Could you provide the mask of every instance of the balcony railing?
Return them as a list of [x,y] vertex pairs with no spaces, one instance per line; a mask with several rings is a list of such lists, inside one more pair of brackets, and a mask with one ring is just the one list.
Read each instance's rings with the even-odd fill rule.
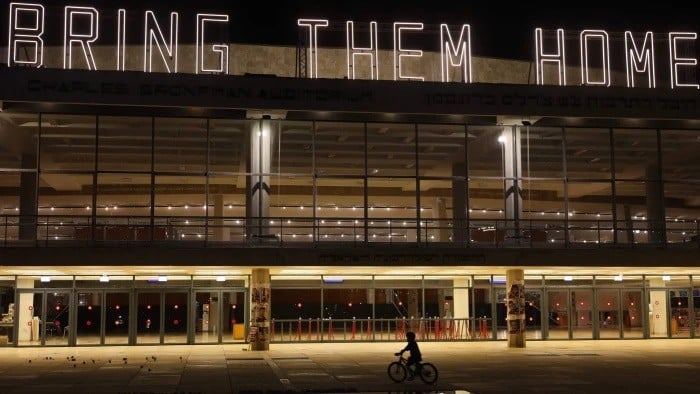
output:
[[659,245],[673,247],[700,247],[700,222],[694,220],[684,221],[676,219],[661,222],[645,221],[630,221],[590,220],[557,220],[523,219],[517,221],[500,219],[493,220],[411,219],[398,218],[360,219],[336,217],[314,218],[272,217],[267,218],[179,216],[114,216],[94,218],[90,216],[30,216],[0,215],[0,246],[30,245],[35,246],[54,246],[68,243],[89,245],[110,244],[182,244],[218,247],[233,246],[264,246],[277,247],[332,244],[336,246],[363,246],[369,244],[397,245],[416,244],[439,247],[506,248],[576,248],[587,247]]

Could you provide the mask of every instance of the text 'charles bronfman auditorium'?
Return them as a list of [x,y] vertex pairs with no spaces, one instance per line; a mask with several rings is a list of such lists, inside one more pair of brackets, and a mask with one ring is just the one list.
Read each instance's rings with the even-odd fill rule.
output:
[[696,32],[575,30],[546,25],[521,39],[532,43],[532,60],[492,59],[472,53],[472,43],[487,39],[467,25],[301,19],[289,22],[299,29],[299,46],[236,44],[226,14],[134,9],[112,9],[30,2],[8,4],[1,10],[0,131],[0,346],[187,344],[245,342],[258,351],[282,342],[353,341],[403,341],[406,330],[414,330],[422,341],[505,340],[511,348],[525,346],[525,340],[700,338],[700,104]]

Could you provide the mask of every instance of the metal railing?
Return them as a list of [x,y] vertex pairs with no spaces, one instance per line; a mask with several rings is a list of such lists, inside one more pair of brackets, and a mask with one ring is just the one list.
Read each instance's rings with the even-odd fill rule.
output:
[[270,333],[272,342],[313,342],[376,341],[406,341],[406,331],[415,331],[418,340],[427,341],[491,340],[496,338],[493,333],[492,318],[436,318],[418,318],[414,319],[406,318],[364,318],[340,319],[324,318],[272,319]]
[[486,220],[409,219],[398,218],[365,219],[341,217],[311,218],[287,217],[248,218],[242,217],[162,216],[111,216],[107,217],[46,215],[34,216],[2,215],[0,219],[0,245],[5,246],[23,245],[44,246],[70,243],[87,244],[161,244],[184,243],[205,246],[260,246],[311,245],[360,246],[376,243],[386,245],[422,244],[427,246],[489,248],[560,248],[603,247],[611,245],[634,247],[646,245],[677,247],[700,247],[700,222],[694,220],[632,221],[589,220],[570,220],[527,219],[515,221],[502,219]]

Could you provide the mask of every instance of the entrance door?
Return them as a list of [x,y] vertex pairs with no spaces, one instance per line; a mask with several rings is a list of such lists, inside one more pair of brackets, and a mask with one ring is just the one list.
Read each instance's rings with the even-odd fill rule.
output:
[[194,322],[195,326],[194,343],[224,343],[245,340],[245,321],[247,306],[244,290],[218,289],[212,290],[198,290],[195,294]]
[[19,291],[18,314],[19,325],[18,334],[18,346],[66,346],[70,343],[71,331],[71,290],[57,289],[46,289],[48,290]]
[[662,288],[651,288],[648,293],[649,313],[650,317],[649,322],[649,336],[652,338],[668,338],[672,337],[681,338],[686,338],[690,336],[691,314],[690,290],[686,288],[674,288],[670,289]]
[[526,338],[527,340],[536,339],[543,339],[542,313],[542,290],[526,290],[525,295],[525,316]]
[[156,291],[138,291],[136,297],[137,302],[136,331],[136,344],[184,344],[188,343],[189,316],[188,312],[189,296],[189,291],[168,290],[164,289]]
[[592,289],[584,288],[571,289],[547,290],[547,309],[548,313],[547,322],[547,339],[593,339],[593,293]]

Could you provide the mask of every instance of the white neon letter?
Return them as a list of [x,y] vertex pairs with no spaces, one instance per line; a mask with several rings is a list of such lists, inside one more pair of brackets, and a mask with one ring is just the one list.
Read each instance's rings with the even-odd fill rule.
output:
[[[179,15],[175,12],[171,12],[170,23],[170,34],[169,41],[167,44],[163,33],[157,21],[153,12],[149,10],[145,14],[144,57],[144,72],[152,72],[153,43],[155,43],[159,53],[164,63],[168,73],[172,72],[177,73],[178,61],[177,62],[178,50],[178,23]],[[165,57],[166,52],[171,61]],[[171,72],[170,62],[173,67]],[[163,47],[165,47],[165,53],[163,51]]]
[[309,52],[307,60],[308,66],[309,78],[318,78],[318,58],[317,54],[318,44],[318,27],[325,27],[329,26],[329,20],[309,19],[298,19],[298,26],[302,26],[309,27]]
[[696,84],[683,83],[679,83],[678,78],[678,66],[697,66],[697,58],[678,57],[677,41],[682,40],[695,40],[697,37],[697,33],[691,32],[669,32],[669,38],[670,65],[671,73],[671,88],[680,87],[695,87],[696,89],[700,89],[700,85]]
[[[95,8],[89,7],[65,6],[64,29],[64,69],[72,69],[72,52],[74,44],[80,44],[85,60],[89,70],[97,70],[92,50],[91,44],[99,38],[99,13]],[[84,16],[89,18],[89,31],[86,33],[78,33],[74,32],[74,16]]]
[[536,77],[538,85],[544,85],[544,63],[549,62],[556,63],[558,67],[559,86],[566,86],[566,71],[565,52],[564,29],[557,29],[557,49],[556,53],[543,53],[543,30],[540,28],[535,28],[535,45],[536,57],[535,61],[536,67]]
[[[7,63],[8,67],[18,64],[34,66],[38,68],[43,66],[43,56],[44,42],[41,37],[44,32],[44,8],[41,4],[25,3],[10,3],[9,8],[9,17],[8,52]],[[33,55],[24,60],[19,59],[20,49],[28,47],[26,46],[33,46]],[[30,18],[31,22],[20,25],[20,19]]]
[[375,21],[370,22],[370,43],[369,47],[359,47],[355,46],[354,21],[346,21],[346,34],[347,38],[346,42],[347,54],[347,62],[348,78],[355,79],[355,56],[369,56],[371,68],[371,80],[378,80],[378,57],[377,22]]
[[126,9],[118,9],[117,36],[117,71],[125,71],[125,60],[126,38]]
[[[470,25],[464,24],[461,29],[457,45],[455,45],[451,35],[447,24],[440,24],[441,63],[442,75],[442,82],[449,82],[449,67],[454,66],[461,66],[463,73],[463,83],[472,83],[471,50]],[[458,58],[458,62],[454,61]]]
[[[610,58],[609,49],[609,37],[607,32],[603,30],[584,30],[580,32],[581,70],[581,83],[584,85],[588,85],[611,86]],[[602,80],[595,81],[590,79],[589,71],[588,48],[588,43],[590,39],[599,39],[601,42],[601,55],[602,65],[601,67],[603,75]]]
[[211,44],[212,52],[219,54],[219,64],[218,68],[205,68],[205,58],[204,54],[205,48],[205,25],[208,23],[229,23],[229,16],[221,14],[197,14],[196,18],[197,22],[196,43],[196,74],[202,72],[221,73],[228,74],[229,48],[227,44]]
[[649,31],[645,33],[644,40],[640,51],[637,46],[631,31],[625,31],[625,52],[627,83],[627,87],[635,87],[635,81],[634,77],[635,73],[647,73],[648,79],[648,86],[655,89],[655,61],[653,37],[653,32]]
[[423,53],[423,50],[408,49],[404,49],[402,45],[402,32],[405,30],[414,30],[418,31],[423,30],[423,23],[395,22],[393,26],[394,44],[394,80],[412,80],[423,81],[424,77],[408,76],[404,76],[402,70],[402,59],[405,57],[422,57]]

